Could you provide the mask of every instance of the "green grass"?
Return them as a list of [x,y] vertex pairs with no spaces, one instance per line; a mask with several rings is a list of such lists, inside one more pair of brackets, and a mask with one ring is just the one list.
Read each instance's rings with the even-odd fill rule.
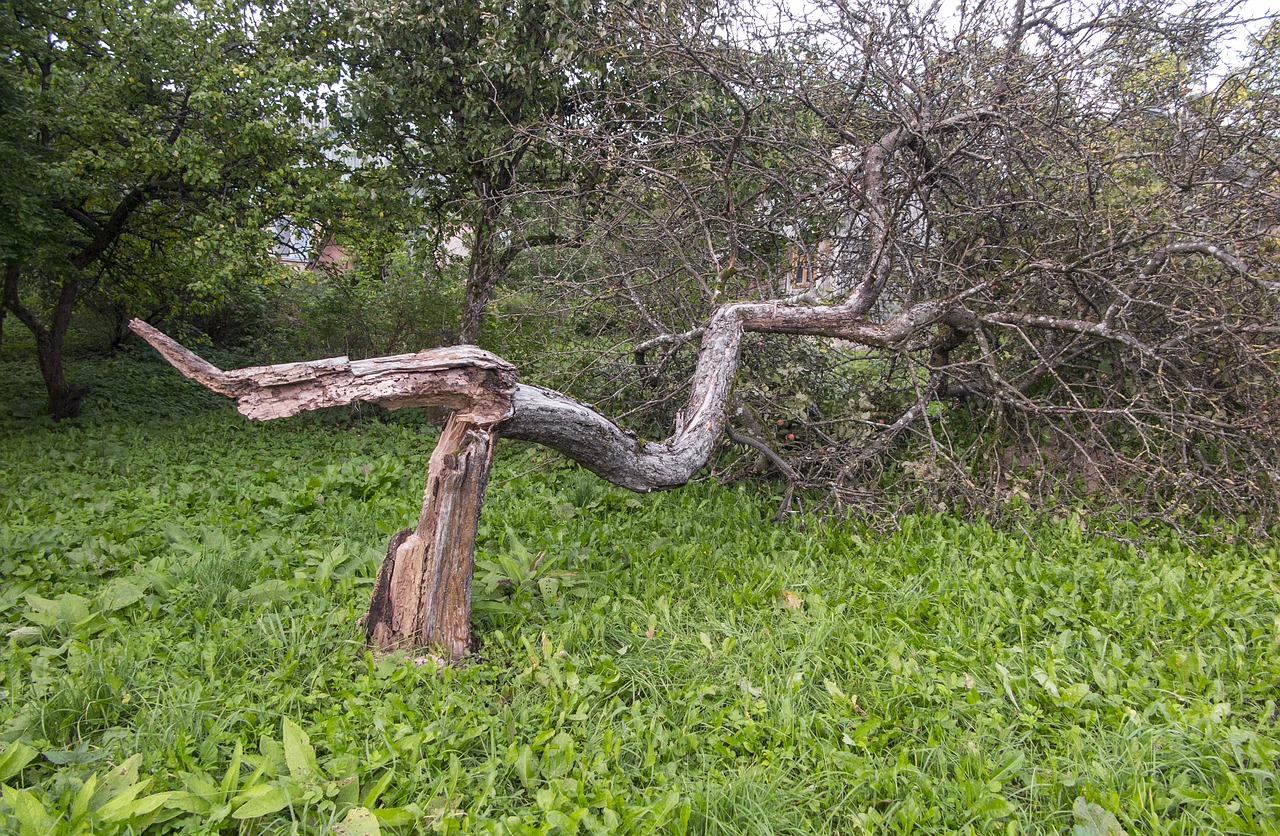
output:
[[1132,546],[1082,531],[1078,520],[1039,520],[1011,533],[945,515],[904,517],[891,537],[829,524],[770,524],[777,500],[757,487],[701,484],[650,497],[627,494],[519,445],[503,445],[482,518],[476,587],[481,659],[457,670],[369,656],[358,627],[387,538],[415,518],[433,434],[411,418],[387,423],[347,412],[254,426],[151,360],[127,356],[83,369],[102,382],[83,419],[56,428],[36,416],[37,382],[22,361],[0,362],[6,388],[0,412],[0,615],[7,638],[0,672],[0,831],[65,832],[313,833],[407,832],[932,833],[1279,833],[1280,556],[1274,543],[1184,543],[1168,531]]

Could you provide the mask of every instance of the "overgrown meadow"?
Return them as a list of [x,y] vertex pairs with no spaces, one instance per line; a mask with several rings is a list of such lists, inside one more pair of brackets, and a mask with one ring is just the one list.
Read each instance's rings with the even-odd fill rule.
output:
[[460,669],[367,653],[359,625],[388,536],[415,519],[433,434],[421,417],[334,413],[255,426],[151,357],[124,355],[77,369],[102,382],[81,419],[56,427],[37,417],[42,393],[27,356],[0,361],[0,617],[5,635],[0,680],[0,830],[17,833],[860,833],[1280,833],[1280,589],[1274,542],[1182,542],[1170,531],[1104,530],[1094,517],[1028,520],[1005,531],[944,515],[903,517],[891,537],[815,520],[770,523],[778,502],[763,486],[702,483],[659,495],[628,495],[534,448],[503,445],[483,515],[475,585],[480,657]]

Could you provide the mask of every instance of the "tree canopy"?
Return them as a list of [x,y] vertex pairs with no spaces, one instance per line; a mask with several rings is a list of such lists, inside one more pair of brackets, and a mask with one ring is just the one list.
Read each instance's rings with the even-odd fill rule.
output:
[[[19,219],[5,243],[5,308],[33,332],[54,418],[75,415],[83,391],[65,380],[62,356],[67,329],[75,309],[89,291],[108,294],[135,311],[155,316],[174,304],[177,288],[215,296],[228,292],[220,284],[245,273],[250,254],[265,252],[264,228],[290,206],[292,193],[324,163],[314,127],[314,91],[332,70],[321,67],[296,10],[288,5],[160,1],[127,4],[20,4],[7,6],[5,81],[15,92],[3,121],[23,176],[6,183],[5,210]],[[218,270],[218,261],[234,256],[234,268]]]
[[345,64],[350,75],[333,110],[344,114],[350,140],[365,156],[368,166],[386,165],[401,172],[403,188],[412,190],[421,202],[434,210],[435,223],[459,230],[468,239],[468,271],[459,342],[476,342],[481,318],[499,280],[515,257],[534,246],[561,243],[571,237],[550,219],[520,211],[520,198],[533,191],[572,192],[576,173],[548,139],[573,118],[586,90],[596,90],[602,70],[598,55],[585,47],[584,40],[594,35],[597,7],[577,0],[529,0],[525,2],[382,3],[352,0]]

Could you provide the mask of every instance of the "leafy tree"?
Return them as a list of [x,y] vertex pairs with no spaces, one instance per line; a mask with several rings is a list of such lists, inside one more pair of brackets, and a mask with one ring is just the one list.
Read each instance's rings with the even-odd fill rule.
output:
[[342,265],[321,264],[291,276],[271,295],[271,330],[262,336],[274,345],[273,353],[288,357],[342,354],[359,358],[412,351],[452,342],[458,323],[460,276],[465,261],[456,251],[457,240],[449,241],[450,229],[437,225],[427,208],[386,178],[390,172],[357,167],[349,172],[347,179],[326,189],[326,199],[315,209],[322,221],[317,240],[331,238],[342,249]]
[[[0,259],[6,267],[32,249],[42,233],[39,213],[35,207],[37,190],[32,173],[39,155],[39,147],[28,129],[27,119],[30,102],[21,83],[21,77],[11,53],[0,67],[0,180],[4,185],[0,190]],[[7,4],[0,9],[0,40],[7,44],[15,43],[22,38],[18,5]],[[0,303],[0,347],[3,347],[3,326],[9,310]]]
[[534,247],[575,242],[574,234],[553,218],[520,209],[529,192],[572,194],[583,188],[580,175],[553,142],[558,130],[572,120],[585,94],[596,86],[604,70],[598,57],[583,47],[582,39],[596,17],[596,6],[579,0],[530,0],[433,3],[418,0],[390,3],[350,0],[351,25],[345,62],[352,76],[341,94],[350,140],[364,155],[368,167],[384,165],[404,176],[405,184],[434,215],[436,228],[460,230],[470,238],[464,308],[457,339],[470,344],[478,339],[482,313],[513,260]]
[[[12,240],[4,241],[4,307],[33,332],[53,418],[74,416],[86,389],[68,383],[63,358],[68,327],[87,290],[98,290],[127,305],[142,301],[128,282],[142,283],[153,298],[144,314],[162,313],[174,287],[191,287],[214,296],[228,291],[216,281],[187,283],[195,259],[226,263],[247,252],[263,252],[267,222],[287,210],[303,179],[320,175],[324,161],[307,115],[314,113],[314,91],[325,77],[317,59],[324,33],[308,31],[301,11],[282,3],[251,4],[217,1],[144,0],[139,3],[32,3],[7,6],[5,79],[17,92],[3,116],[11,148],[19,148],[27,179],[6,182],[4,210],[21,216]],[[214,277],[226,278],[232,271],[213,269]]]

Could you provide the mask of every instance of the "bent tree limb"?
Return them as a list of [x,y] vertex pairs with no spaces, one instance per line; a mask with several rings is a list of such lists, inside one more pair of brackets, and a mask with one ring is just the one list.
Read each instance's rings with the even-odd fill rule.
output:
[[688,402],[671,437],[659,442],[641,440],[583,403],[549,389],[517,383],[515,366],[474,346],[457,346],[359,361],[340,358],[222,371],[139,319],[128,326],[186,376],[219,393],[236,399],[241,413],[255,420],[269,420],[313,409],[366,401],[392,409],[416,406],[443,407],[452,411],[430,460],[422,509],[417,527],[394,538],[380,573],[366,623],[367,641],[376,648],[432,647],[457,660],[471,651],[470,595],[477,521],[498,435],[536,442],[559,451],[615,485],[642,492],[681,486],[705,465],[726,427],[728,405],[745,330],[838,337],[876,346],[896,345],[940,321],[962,320],[965,313],[958,299],[917,304],[884,325],[863,320],[848,306],[796,306],[768,303],[740,303],[721,306],[706,325]]

